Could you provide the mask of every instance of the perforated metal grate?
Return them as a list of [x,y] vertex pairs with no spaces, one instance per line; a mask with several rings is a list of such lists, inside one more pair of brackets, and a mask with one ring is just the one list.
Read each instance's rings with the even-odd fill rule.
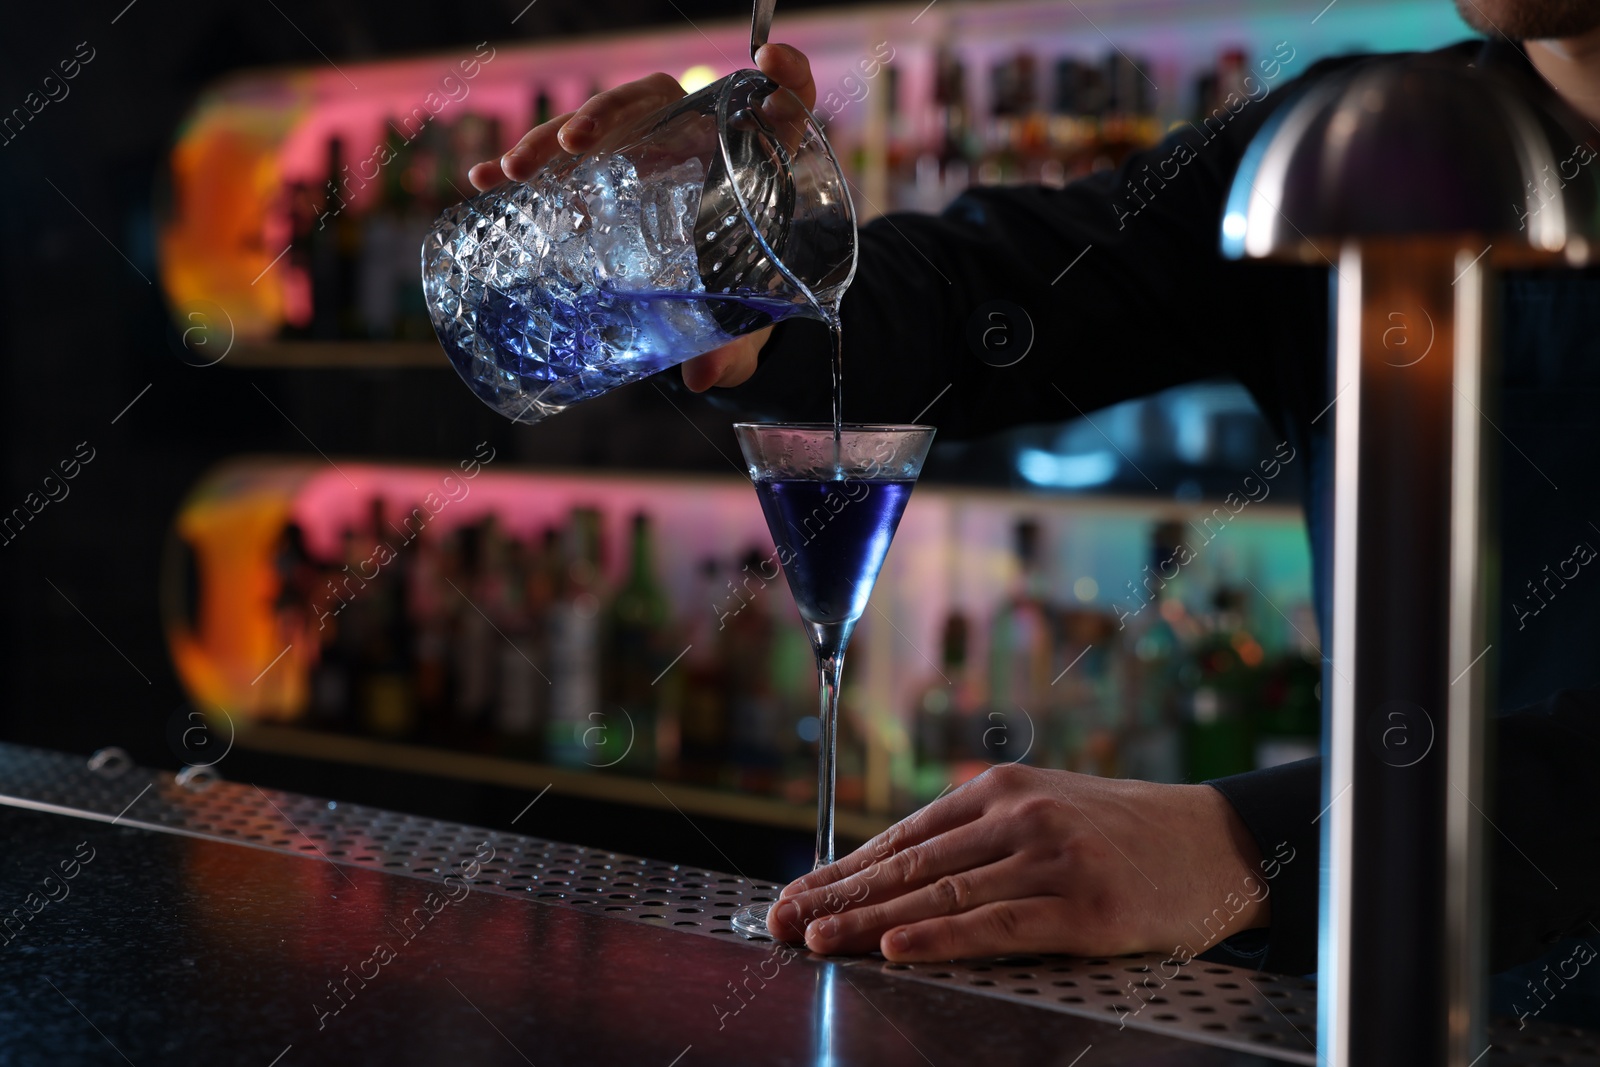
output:
[[[773,899],[777,886],[741,877],[571,845],[181,773],[177,776],[134,767],[121,755],[99,755],[87,765],[78,757],[0,743],[0,802],[220,841],[437,881],[476,857],[485,841],[495,850],[473,881],[476,889],[742,943],[729,924],[732,912],[747,904]],[[1288,1062],[1315,1064],[1316,994],[1310,981],[1197,962],[1178,969],[1159,953],[1096,958],[1025,956],[936,964],[899,964],[868,956],[835,961],[850,968],[877,968],[885,975],[1192,1039]],[[1491,1027],[1489,1052],[1480,1065],[1600,1064],[1600,1034],[1534,1023],[1520,1030],[1513,1024]]]
[[474,888],[740,941],[730,926],[732,912],[745,905],[775,899],[777,887],[736,876],[359,805],[326,800],[202,776],[173,775],[134,767],[120,754],[91,760],[17,746],[0,745],[0,796],[9,802],[113,820],[121,824],[214,839],[396,874],[441,880],[477,857],[485,841],[495,850],[472,881]]

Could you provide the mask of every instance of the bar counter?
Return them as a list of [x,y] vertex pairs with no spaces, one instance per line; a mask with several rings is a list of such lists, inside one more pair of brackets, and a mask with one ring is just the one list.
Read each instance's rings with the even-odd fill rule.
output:
[[[22,1064],[202,1062],[259,1065],[438,1062],[446,1057],[496,1064],[878,1064],[1243,1065],[1314,1062],[1315,991],[1309,982],[1194,962],[1175,975],[1158,954],[1098,959],[1028,957],[907,967],[872,957],[832,959],[738,937],[726,924],[731,909],[770,895],[776,887],[747,878],[208,778],[148,771],[126,764],[0,744],[0,973],[0,1062]],[[1594,1037],[1536,1025],[1501,1028],[1485,1064],[1595,1062]]]

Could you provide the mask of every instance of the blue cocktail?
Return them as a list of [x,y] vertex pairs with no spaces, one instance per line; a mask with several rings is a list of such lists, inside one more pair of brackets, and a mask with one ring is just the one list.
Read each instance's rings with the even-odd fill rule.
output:
[[[815,867],[834,862],[835,737],[844,654],[852,632],[863,612],[935,433],[932,427],[740,423],[735,430],[787,580],[812,642],[821,686],[818,812]],[[747,936],[767,936],[767,904],[736,912],[732,925]]]

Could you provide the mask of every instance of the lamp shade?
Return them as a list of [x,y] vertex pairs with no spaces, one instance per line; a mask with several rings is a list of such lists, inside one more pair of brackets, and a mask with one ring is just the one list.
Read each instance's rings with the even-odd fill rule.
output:
[[1222,251],[1228,258],[1324,259],[1323,245],[1353,239],[1468,236],[1494,247],[1496,263],[1516,265],[1558,258],[1574,265],[1587,262],[1600,232],[1600,190],[1593,165],[1600,134],[1564,109],[1535,100],[1512,80],[1432,55],[1377,59],[1315,85],[1293,104],[1276,112],[1249,146],[1230,189],[1223,222]]

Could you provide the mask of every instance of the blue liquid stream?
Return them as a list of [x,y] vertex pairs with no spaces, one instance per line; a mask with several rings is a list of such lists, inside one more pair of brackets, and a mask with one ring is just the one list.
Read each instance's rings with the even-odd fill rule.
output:
[[754,483],[788,582],[803,619],[815,627],[846,628],[862,615],[915,482],[908,480],[861,480],[762,479]]

